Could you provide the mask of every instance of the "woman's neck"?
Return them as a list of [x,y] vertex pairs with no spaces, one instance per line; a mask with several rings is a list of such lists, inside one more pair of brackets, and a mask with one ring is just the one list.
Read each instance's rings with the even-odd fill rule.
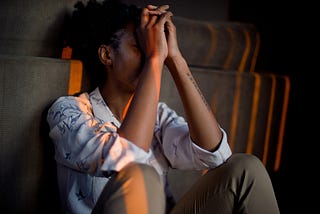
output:
[[125,116],[130,105],[133,94],[127,93],[122,93],[118,90],[114,90],[112,87],[108,87],[107,85],[102,86],[104,87],[99,87],[100,92],[102,97],[109,108],[113,114],[119,121],[120,122],[122,122],[125,117]]

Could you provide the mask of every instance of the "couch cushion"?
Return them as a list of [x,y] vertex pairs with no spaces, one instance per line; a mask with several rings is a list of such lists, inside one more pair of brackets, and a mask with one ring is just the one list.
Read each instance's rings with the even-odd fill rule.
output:
[[229,22],[208,22],[195,20],[179,17],[173,17],[177,28],[177,35],[180,48],[189,65],[196,67],[204,67],[218,69],[226,71],[227,70],[235,72],[253,72],[254,70],[260,43],[259,33],[254,25],[249,23]]
[[71,62],[66,60],[37,57],[17,57],[0,55],[0,97],[0,104],[1,108],[0,117],[0,143],[0,176],[1,200],[5,206],[4,210],[12,211],[10,213],[57,213],[59,203],[58,198],[58,190],[56,182],[55,167],[52,144],[49,142],[45,119],[47,106],[58,97],[68,93],[69,85],[69,74]]

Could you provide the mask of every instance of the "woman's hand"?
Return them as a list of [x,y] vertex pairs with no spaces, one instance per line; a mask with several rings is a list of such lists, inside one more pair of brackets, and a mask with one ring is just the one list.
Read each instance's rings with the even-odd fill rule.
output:
[[166,65],[170,67],[170,63],[172,63],[174,59],[178,58],[176,57],[181,57],[181,53],[179,49],[177,39],[176,28],[173,22],[172,21],[171,17],[169,17],[165,24],[165,32],[167,41],[168,49],[168,55],[165,61]]
[[166,10],[170,7],[167,5],[157,7],[152,5],[148,5],[147,7],[142,10],[141,17],[141,22],[139,27],[137,30],[138,41],[144,54],[146,58],[158,57],[161,62],[164,62],[168,54],[168,47],[166,39],[165,30],[165,23],[169,20],[172,15],[172,12]]

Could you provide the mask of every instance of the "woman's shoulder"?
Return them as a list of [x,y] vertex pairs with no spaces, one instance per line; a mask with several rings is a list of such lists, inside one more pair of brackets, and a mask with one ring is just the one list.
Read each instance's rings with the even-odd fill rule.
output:
[[89,95],[87,92],[83,92],[81,93],[80,93],[72,95],[67,95],[61,96],[56,99],[51,106],[51,109],[58,108],[80,108],[83,106],[91,106],[89,99]]

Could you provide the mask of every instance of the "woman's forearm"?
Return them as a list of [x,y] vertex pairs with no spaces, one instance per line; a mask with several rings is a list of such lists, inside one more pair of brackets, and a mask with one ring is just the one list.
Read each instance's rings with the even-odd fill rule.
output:
[[118,132],[119,132],[120,136],[124,137],[132,142],[146,151],[148,151],[150,147],[156,120],[158,102],[159,102],[161,78],[163,63],[157,59],[147,60],[142,71],[140,79],[134,95],[127,113],[123,122]]
[[211,151],[215,150],[222,138],[222,133],[220,129],[219,125],[211,109],[202,93],[187,64],[185,59],[181,56],[170,59],[166,64],[174,80],[181,98],[188,123],[190,131],[190,135],[193,141],[201,147],[207,150]]

